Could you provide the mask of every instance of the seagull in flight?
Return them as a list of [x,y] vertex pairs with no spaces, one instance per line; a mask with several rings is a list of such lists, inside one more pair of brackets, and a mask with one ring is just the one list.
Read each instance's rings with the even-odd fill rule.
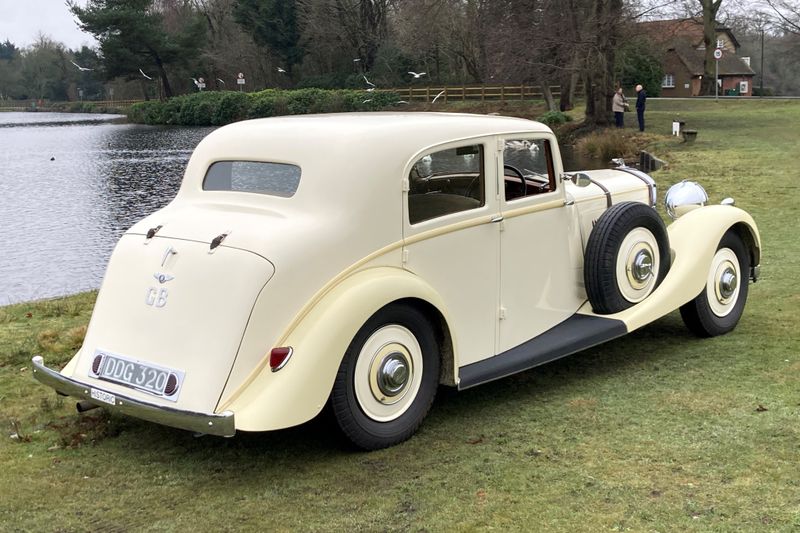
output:
[[192,77],[193,78],[191,78],[194,84],[199,88],[199,81],[196,79]]
[[407,73],[411,75],[415,78],[413,79],[418,79],[426,75],[426,72],[417,73],[415,72],[410,71]]
[[435,103],[439,97],[441,97],[445,92],[445,90],[443,90],[437,94],[432,101],[432,103]]
[[140,67],[139,71],[142,75],[144,77],[149,80],[153,80],[151,79],[153,78],[145,74],[141,68]]
[[362,75],[362,76],[367,84],[368,85],[374,88],[376,85],[368,80],[366,76],[364,75]]
[[366,99],[361,103],[364,104],[368,103],[372,101],[372,99]]
[[74,62],[75,61],[70,61],[70,63],[71,63],[82,72],[87,71],[93,71],[94,69],[83,67]]
[[225,85],[225,81],[219,78],[216,79],[216,80],[223,84],[224,85]]
[[281,67],[277,67],[277,72],[282,73],[286,73],[285,69],[284,69]]

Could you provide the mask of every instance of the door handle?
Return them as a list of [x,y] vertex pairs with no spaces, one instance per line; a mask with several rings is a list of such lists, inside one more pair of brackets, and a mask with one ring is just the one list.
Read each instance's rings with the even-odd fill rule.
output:
[[504,220],[504,216],[502,215],[496,215],[489,221],[492,223],[496,223],[501,222]]

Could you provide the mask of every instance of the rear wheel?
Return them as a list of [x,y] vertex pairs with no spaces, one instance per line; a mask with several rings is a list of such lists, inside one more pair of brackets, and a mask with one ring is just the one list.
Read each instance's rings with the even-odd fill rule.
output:
[[415,433],[430,409],[437,390],[440,363],[437,343],[428,321],[424,315],[413,307],[403,304],[393,304],[380,310],[364,324],[355,336],[347,350],[337,375],[331,396],[331,405],[334,416],[344,435],[358,447],[370,450],[391,446],[407,439]]
[[725,334],[734,329],[742,315],[748,294],[748,276],[750,268],[750,258],[745,245],[736,233],[728,231],[723,237],[713,258],[707,276],[707,283],[700,295],[680,308],[682,318],[687,327],[698,336],[709,337]]

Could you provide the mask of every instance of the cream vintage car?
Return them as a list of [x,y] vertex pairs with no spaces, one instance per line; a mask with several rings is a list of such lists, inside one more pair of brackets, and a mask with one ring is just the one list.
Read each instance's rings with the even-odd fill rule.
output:
[[343,433],[359,448],[374,449],[397,444],[413,435],[431,408],[439,384],[464,389],[519,372],[621,336],[678,309],[691,330],[706,337],[732,331],[743,312],[750,279],[756,280],[762,248],[754,219],[733,205],[709,205],[700,185],[684,181],[668,193],[668,211],[677,218],[667,229],[656,211],[656,187],[651,177],[630,167],[565,174],[554,132],[540,123],[507,117],[426,113],[368,113],[272,118],[235,123],[212,132],[193,151],[177,198],[124,233],[112,255],[82,348],[60,372],[49,368],[39,356],[32,361],[37,380],[77,399],[80,410],[101,406],[150,421],[206,434],[233,436],[236,431],[276,430],[300,424],[318,415],[327,404]]

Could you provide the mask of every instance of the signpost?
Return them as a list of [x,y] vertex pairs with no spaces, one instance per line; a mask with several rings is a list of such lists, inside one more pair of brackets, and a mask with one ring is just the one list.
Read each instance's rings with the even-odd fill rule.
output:
[[718,48],[714,50],[715,68],[715,100],[719,101],[718,100],[719,92],[719,62],[723,55],[722,49]]
[[244,74],[240,72],[237,77],[237,83],[239,87],[239,91],[242,92],[245,81]]

